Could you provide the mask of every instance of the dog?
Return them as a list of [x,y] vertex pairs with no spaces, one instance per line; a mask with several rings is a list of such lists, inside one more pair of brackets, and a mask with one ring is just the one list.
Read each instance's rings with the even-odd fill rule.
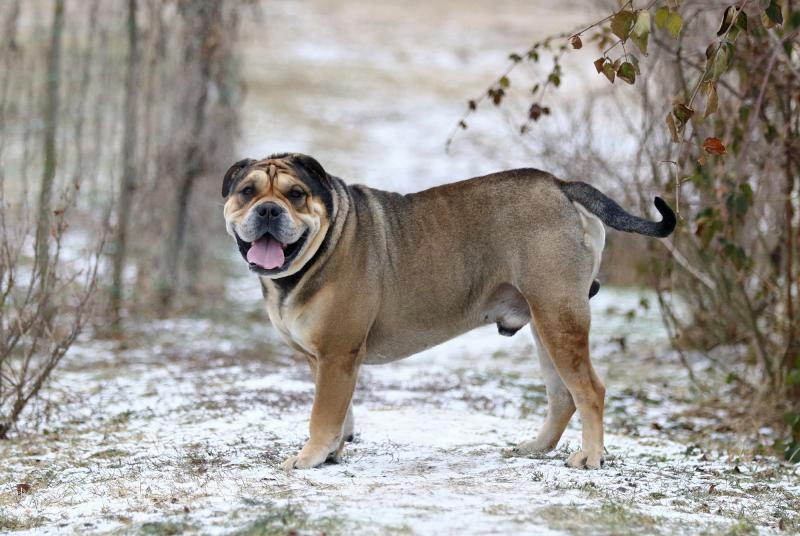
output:
[[604,461],[603,420],[605,387],[592,366],[589,355],[590,295],[598,290],[597,277],[605,240],[605,225],[618,230],[661,238],[673,232],[677,218],[665,201],[656,196],[654,205],[663,218],[658,223],[633,216],[594,187],[582,182],[566,182],[537,169],[515,169],[448,184],[405,195],[347,183],[331,175],[310,155],[283,153],[259,160],[245,159],[233,164],[224,176],[222,190],[226,227],[251,271],[259,275],[270,321],[287,344],[307,358],[315,383],[309,438],[300,451],[282,464],[285,469],[305,469],[340,460],[345,443],[353,434],[352,397],[361,364],[380,364],[402,359],[485,324],[496,324],[500,335],[511,335],[530,323],[546,387],[548,415],[536,438],[521,443],[513,450],[522,456],[553,450],[577,407],[582,423],[582,445],[565,462],[572,467],[599,468]]

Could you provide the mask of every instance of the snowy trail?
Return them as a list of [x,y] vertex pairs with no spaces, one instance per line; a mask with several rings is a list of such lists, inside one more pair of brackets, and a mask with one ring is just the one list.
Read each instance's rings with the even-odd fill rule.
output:
[[[781,526],[797,527],[800,492],[796,470],[770,459],[738,460],[720,452],[681,442],[674,419],[674,396],[688,384],[681,368],[664,348],[655,312],[641,309],[637,293],[604,289],[594,304],[597,329],[591,337],[596,364],[609,385],[607,416],[607,467],[595,472],[565,468],[566,453],[579,444],[579,421],[572,422],[558,450],[539,459],[504,457],[504,449],[533,434],[543,419],[546,399],[528,334],[505,339],[488,326],[401,362],[364,368],[357,394],[356,419],[357,441],[347,446],[344,463],[287,475],[278,465],[305,441],[312,390],[305,364],[288,354],[263,319],[248,314],[249,321],[188,318],[144,323],[129,341],[130,348],[116,352],[112,343],[86,339],[74,348],[50,392],[43,432],[0,443],[2,466],[0,496],[0,526],[27,534],[100,533],[243,533],[412,534],[534,532],[541,535],[591,531],[598,534],[727,532],[741,526],[767,533]],[[244,281],[237,283],[242,310],[259,307],[257,297]],[[629,349],[623,353],[612,339],[627,335]],[[30,492],[17,494],[16,484],[31,484]],[[671,394],[659,390],[668,376]],[[628,310],[637,310],[634,320],[628,320]],[[644,349],[656,347],[658,358]]]
[[[769,457],[749,456],[757,437],[742,441],[722,428],[713,407],[689,411],[696,396],[677,357],[667,348],[657,310],[641,306],[639,293],[604,288],[593,301],[592,353],[597,368],[607,385],[606,427],[607,467],[593,472],[565,468],[566,454],[579,444],[579,420],[572,420],[558,451],[538,459],[504,457],[502,450],[534,434],[546,413],[545,391],[527,329],[507,339],[488,326],[398,363],[364,368],[356,394],[356,442],[348,445],[343,463],[287,475],[278,466],[304,442],[313,391],[305,362],[295,359],[275,337],[262,310],[257,280],[247,276],[232,246],[229,257],[235,262],[226,313],[137,323],[123,345],[85,335],[71,351],[35,411],[41,421],[22,423],[23,435],[0,444],[0,531],[34,534],[362,534],[526,533],[531,534],[740,534],[800,532],[800,488],[798,470]],[[465,106],[505,65],[507,53],[530,45],[530,41],[592,19],[585,2],[475,1],[467,9],[455,2],[386,2],[310,0],[270,2],[262,20],[248,21],[242,32],[247,47],[243,64],[249,87],[243,122],[242,157],[299,150],[316,156],[334,175],[379,187],[409,191],[504,168],[533,165],[554,171],[548,162],[531,162],[514,121],[497,108],[480,112],[447,155],[443,143]],[[586,49],[567,58],[559,112],[526,142],[534,144],[538,136],[572,138],[569,112],[595,84],[605,84],[591,68],[593,50]],[[602,130],[609,159],[624,152],[624,127],[610,122]],[[512,89],[524,93],[528,79],[515,75]]]

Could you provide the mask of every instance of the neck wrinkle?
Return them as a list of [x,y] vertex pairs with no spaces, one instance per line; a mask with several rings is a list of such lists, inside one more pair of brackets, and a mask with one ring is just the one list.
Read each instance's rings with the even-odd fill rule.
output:
[[274,289],[279,289],[283,295],[282,301],[290,294],[304,283],[307,277],[316,273],[322,269],[332,254],[339,239],[342,235],[351,206],[349,194],[346,184],[339,178],[330,176],[337,195],[333,195],[333,212],[326,235],[315,254],[298,272],[286,277],[274,279],[261,276],[262,285]]

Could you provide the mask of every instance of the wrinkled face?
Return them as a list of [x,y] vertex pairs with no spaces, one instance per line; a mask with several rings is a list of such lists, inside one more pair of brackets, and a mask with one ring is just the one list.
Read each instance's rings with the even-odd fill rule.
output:
[[271,278],[287,277],[300,270],[315,254],[327,233],[332,206],[332,193],[330,179],[316,160],[304,155],[276,155],[260,161],[247,159],[234,164],[226,174],[223,185],[223,196],[227,198],[223,209],[227,230],[236,240],[240,251],[252,271]]

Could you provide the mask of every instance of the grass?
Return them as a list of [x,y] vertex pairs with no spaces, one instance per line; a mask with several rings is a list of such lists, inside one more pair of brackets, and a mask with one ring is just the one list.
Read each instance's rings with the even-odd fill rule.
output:
[[740,520],[718,533],[725,536],[742,536],[759,535],[759,530],[749,521],[741,518]]
[[189,447],[186,453],[185,458],[187,464],[193,473],[200,474],[206,473],[210,467],[223,465],[226,461],[224,456],[220,451],[216,451],[207,445],[194,444]]
[[266,502],[261,506],[265,509],[257,519],[244,529],[234,533],[237,536],[282,536],[295,533],[307,533],[324,534],[328,536],[348,533],[343,520],[335,517],[324,516],[326,517],[313,518],[304,510],[296,504],[289,503],[284,506],[280,506],[270,502]]
[[606,501],[599,507],[571,505],[555,505],[542,508],[535,513],[552,529],[560,530],[573,534],[616,535],[614,536],[636,535],[644,533],[655,534],[670,533],[665,524],[665,520],[657,518],[637,511],[619,502],[611,501]]
[[120,449],[112,448],[93,453],[90,458],[105,459],[112,459],[130,456],[128,452]]
[[42,516],[37,516],[23,519],[0,512],[0,531],[15,531],[32,529],[42,526],[50,520]]
[[139,527],[138,534],[142,536],[169,536],[183,534],[192,530],[196,530],[196,527],[190,524],[184,522],[168,521],[147,522]]

